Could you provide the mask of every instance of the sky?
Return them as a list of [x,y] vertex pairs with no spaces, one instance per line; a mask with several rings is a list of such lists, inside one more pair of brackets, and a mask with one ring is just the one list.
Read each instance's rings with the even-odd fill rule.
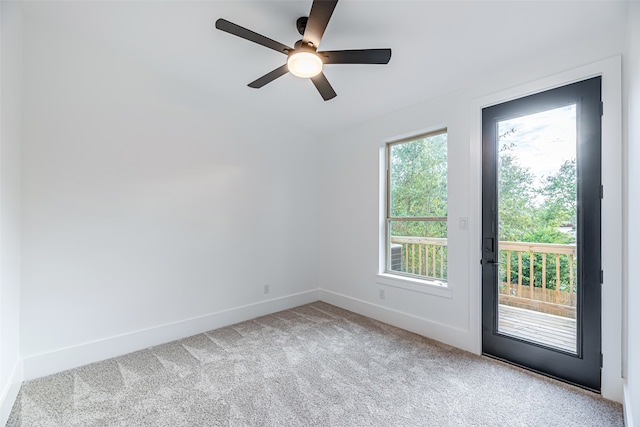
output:
[[515,132],[502,139],[501,143],[515,143],[512,153],[520,165],[529,169],[536,177],[536,181],[541,183],[544,177],[554,174],[566,160],[576,159],[576,105],[571,105],[499,122],[499,135],[514,128]]

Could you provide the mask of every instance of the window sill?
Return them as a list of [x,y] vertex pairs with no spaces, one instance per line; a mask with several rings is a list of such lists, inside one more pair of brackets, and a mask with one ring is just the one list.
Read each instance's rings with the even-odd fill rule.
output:
[[399,288],[421,293],[452,299],[453,295],[452,289],[443,282],[428,280],[424,280],[385,273],[379,273],[376,277],[376,283],[384,285]]

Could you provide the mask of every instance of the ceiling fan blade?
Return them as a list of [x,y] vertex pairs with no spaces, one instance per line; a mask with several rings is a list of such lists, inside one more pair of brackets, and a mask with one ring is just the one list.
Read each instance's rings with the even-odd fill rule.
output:
[[391,49],[363,49],[361,50],[349,50],[329,51],[317,52],[322,59],[324,64],[387,64],[391,57]]
[[311,78],[311,80],[325,101],[329,100],[333,98],[337,95],[324,74],[325,73],[321,73]]
[[305,44],[311,42],[316,49],[319,45],[321,40],[333,12],[337,4],[338,0],[314,0],[311,9],[306,25],[305,31],[302,39]]
[[285,54],[294,49],[287,46],[238,25],[223,19],[218,19],[215,23],[215,27],[218,29],[239,37]]
[[279,67],[263,76],[248,84],[249,87],[254,88],[260,88],[274,80],[280,77],[288,72],[288,68],[287,64],[282,65],[284,66]]

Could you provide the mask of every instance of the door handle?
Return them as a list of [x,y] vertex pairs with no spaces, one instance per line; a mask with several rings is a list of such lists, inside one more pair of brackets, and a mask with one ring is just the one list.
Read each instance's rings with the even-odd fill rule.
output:
[[481,259],[480,262],[483,265],[499,265],[499,263],[495,261],[491,260]]

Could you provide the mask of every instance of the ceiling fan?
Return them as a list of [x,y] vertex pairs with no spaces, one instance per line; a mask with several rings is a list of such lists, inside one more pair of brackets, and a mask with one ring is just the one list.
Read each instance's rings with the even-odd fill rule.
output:
[[326,101],[335,97],[336,93],[322,71],[324,64],[387,64],[391,56],[391,49],[370,49],[327,51],[317,51],[323,35],[330,19],[339,0],[314,0],[308,17],[299,17],[296,23],[298,32],[302,35],[302,39],[297,41],[292,48],[228,21],[224,19],[218,19],[214,25],[218,29],[277,51],[288,56],[288,62],[247,85],[252,88],[260,88],[290,71],[295,77],[310,78],[322,97]]

